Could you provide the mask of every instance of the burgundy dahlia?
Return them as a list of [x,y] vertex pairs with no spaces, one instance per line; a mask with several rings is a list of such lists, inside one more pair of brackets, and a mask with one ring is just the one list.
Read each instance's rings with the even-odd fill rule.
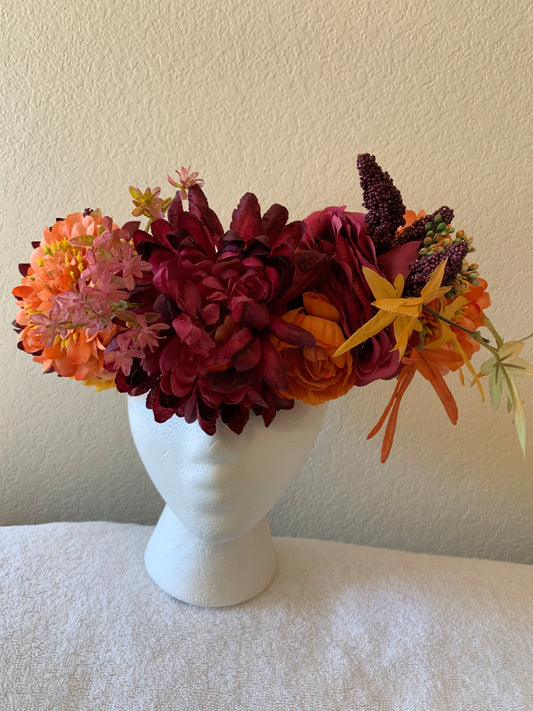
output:
[[161,422],[176,414],[190,422],[197,421],[206,433],[214,434],[218,418],[239,434],[248,420],[250,410],[261,415],[268,426],[278,409],[290,409],[294,403],[276,394],[288,388],[288,376],[284,363],[271,342],[271,334],[290,344],[312,348],[316,341],[310,333],[281,319],[290,304],[298,303],[300,295],[326,276],[330,265],[326,256],[296,252],[306,228],[303,222],[287,223],[288,211],[276,203],[262,216],[257,198],[251,193],[245,194],[233,214],[230,228],[225,234],[218,218],[209,207],[201,188],[195,185],[189,189],[189,209],[185,211],[179,193],[170,205],[167,216],[152,223],[151,234],[140,230],[133,236],[137,250],[152,266],[152,308],[169,327],[161,335],[157,348],[136,361],[127,376],[123,371],[117,374],[117,389],[135,394],[148,392],[147,405],[153,410],[156,421]]

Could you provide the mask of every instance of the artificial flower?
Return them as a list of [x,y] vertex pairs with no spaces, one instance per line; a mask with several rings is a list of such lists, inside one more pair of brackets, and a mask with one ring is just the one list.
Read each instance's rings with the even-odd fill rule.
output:
[[[341,314],[340,325],[346,337],[358,329],[372,317],[372,293],[365,277],[365,270],[369,269],[391,280],[398,274],[408,277],[409,265],[418,252],[419,242],[406,243],[378,256],[373,241],[366,232],[365,215],[346,211],[344,207],[330,207],[311,214],[306,220],[306,234],[303,241],[303,248],[326,255],[331,261],[331,278],[321,282],[317,288]],[[396,376],[401,366],[397,353],[393,352],[394,336],[392,329],[385,327],[377,330],[360,348],[354,350],[352,355],[357,376],[356,385],[363,386],[377,379],[384,379]]]
[[345,339],[339,324],[342,315],[323,295],[307,292],[303,295],[303,306],[288,312],[282,316],[284,321],[296,325],[313,334],[316,340],[316,346],[300,348],[277,339],[273,339],[276,349],[280,354],[287,368],[289,379],[289,387],[279,393],[284,397],[297,399],[311,405],[317,405],[345,394],[353,387],[356,378],[351,353],[335,357],[334,352]]
[[[100,390],[112,385],[132,395],[146,394],[146,403],[159,423],[177,414],[213,435],[220,421],[240,434],[252,413],[262,416],[267,427],[279,409],[291,409],[295,399],[317,405],[378,379],[398,378],[391,399],[371,436],[386,423],[381,460],[389,456],[401,401],[416,372],[430,382],[454,424],[457,419],[457,407],[444,375],[466,368],[484,396],[480,378],[470,358],[482,346],[493,356],[483,365],[481,375],[488,375],[492,404],[498,406],[504,391],[514,415],[522,449],[525,443],[524,415],[515,380],[533,375],[533,367],[518,356],[524,341],[504,341],[484,313],[490,302],[478,265],[466,259],[474,249],[472,238],[452,226],[454,211],[445,205],[432,212],[406,210],[399,190],[370,153],[357,158],[366,215],[348,211],[342,206],[315,211],[304,221],[288,222],[288,211],[277,203],[262,215],[256,195],[246,192],[234,212],[227,232],[206,200],[198,172],[182,166],[169,181],[178,191],[173,199],[160,197],[160,188],[141,190],[130,186],[135,216],[149,219],[143,230],[133,221],[120,228],[97,210],[71,214],[46,231],[27,265],[21,265],[22,283],[13,290],[20,307],[16,320],[20,348],[32,354],[45,371],[77,379]],[[480,334],[487,327],[496,345]]]
[[379,253],[390,251],[396,244],[398,231],[405,225],[405,208],[400,192],[394,184],[388,173],[384,172],[377,163],[374,156],[369,154],[358,155],[357,162],[363,194],[363,206],[368,209],[365,218],[367,233]]
[[404,220],[404,225],[399,226],[396,232],[396,237],[402,233],[408,227],[412,226],[415,222],[420,221],[426,218],[425,210],[421,210],[417,212],[407,209],[404,214],[403,218]]
[[73,243],[81,237],[89,236],[92,240],[102,228],[102,216],[99,210],[86,213],[73,213],[44,230],[43,238],[33,251],[29,264],[19,265],[23,276],[21,284],[12,290],[20,308],[15,317],[21,348],[32,355],[34,361],[40,363],[44,372],[54,371],[60,375],[87,382],[114,381],[114,375],[104,368],[104,349],[116,332],[116,327],[109,322],[97,332],[89,334],[73,325],[68,327],[69,318],[60,307],[60,299],[65,299],[65,294],[75,295],[82,274],[87,267],[86,248],[77,246]]
[[387,422],[381,453],[381,463],[385,462],[389,456],[393,442],[399,409],[403,397],[414,376],[418,372],[430,382],[443,404],[452,424],[456,424],[458,414],[456,402],[441,373],[441,366],[443,362],[457,362],[461,357],[452,352],[429,348],[429,349],[420,348],[412,351],[410,355],[403,358],[403,367],[398,376],[395,388],[390,400],[378,422],[366,439],[371,439],[379,432],[386,420]]
[[154,315],[149,313],[139,318],[150,319],[150,325],[139,324],[137,316],[132,312],[127,311],[130,294],[139,289],[150,266],[135,251],[132,244],[132,234],[138,223],[129,223],[120,229],[109,217],[102,218],[100,211],[90,211],[86,214],[74,213],[45,231],[43,241],[35,248],[30,264],[20,266],[23,274],[22,284],[13,290],[21,308],[16,317],[20,336],[21,347],[34,355],[34,360],[41,363],[45,372],[53,371],[64,377],[71,377],[102,389],[101,381],[114,385],[115,374],[106,367],[105,350],[125,326],[123,317],[138,327],[135,344],[139,338],[144,348],[151,346],[144,333],[149,332],[153,337],[167,325],[154,323]]
[[226,234],[198,185],[191,185],[188,196],[189,210],[185,212],[179,193],[169,208],[167,219],[151,223],[151,234],[139,230],[134,237],[137,249],[153,268],[152,287],[158,293],[153,307],[169,328],[154,351],[127,365],[128,373],[118,372],[117,383],[119,390],[136,393],[149,391],[148,402],[157,421],[163,421],[176,413],[190,422],[197,420],[206,433],[214,433],[219,418],[237,433],[242,431],[251,410],[269,423],[278,409],[292,407],[292,400],[279,394],[289,387],[287,367],[271,342],[271,335],[300,348],[313,347],[316,339],[311,333],[283,319],[288,299],[298,298],[305,285],[312,285],[327,274],[327,261],[322,257],[322,268],[315,258],[309,265],[305,253],[295,252],[306,228],[302,222],[287,223],[288,213],[284,207],[274,204],[263,216],[256,197],[249,192],[242,198]]
[[[484,311],[490,304],[490,297],[487,291],[487,282],[480,278],[478,285],[469,284],[468,288],[459,296],[454,295],[449,299],[449,292],[445,295],[440,313],[433,315],[429,308],[424,309],[424,342],[426,346],[437,342],[439,348],[463,352],[468,361],[481,347],[480,342],[471,335],[484,325]],[[463,359],[456,367],[448,363],[441,371],[444,376],[449,370],[455,370],[467,362]]]
[[157,186],[155,189],[147,188],[144,193],[137,188],[130,186],[129,190],[133,200],[134,208],[132,215],[137,217],[142,216],[148,217],[150,221],[157,219],[163,218],[170,202],[170,198],[164,200],[159,197],[161,188]]
[[170,175],[167,176],[168,182],[173,186],[178,188],[181,199],[186,200],[188,196],[188,192],[191,187],[195,185],[202,189],[204,182],[199,176],[199,173],[194,171],[192,173],[190,167],[186,168],[182,165],[180,169],[175,171],[178,175],[179,181],[175,181]]
[[420,320],[423,307],[441,297],[448,291],[448,287],[442,287],[441,283],[446,263],[442,261],[422,290],[420,297],[401,298],[404,282],[401,274],[396,277],[394,284],[391,284],[385,279],[369,269],[364,268],[364,275],[376,299],[372,304],[379,310],[377,314],[358,330],[337,350],[336,355],[340,355],[362,343],[389,325],[393,324],[396,343],[393,350],[399,350],[399,358],[403,357],[410,337],[414,330],[423,331],[423,325]]

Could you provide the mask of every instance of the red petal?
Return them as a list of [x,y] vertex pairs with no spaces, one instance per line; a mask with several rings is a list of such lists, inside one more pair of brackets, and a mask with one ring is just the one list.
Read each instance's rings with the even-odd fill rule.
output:
[[232,332],[228,341],[222,345],[218,352],[218,357],[221,363],[233,357],[237,353],[247,346],[254,337],[250,330],[245,328],[240,328],[240,329]]
[[291,286],[270,306],[288,303],[305,291],[313,288],[330,274],[332,260],[324,254],[307,250],[303,250],[295,253],[294,258],[295,270]]
[[207,227],[210,232],[220,238],[224,235],[224,230],[216,213],[209,207],[208,202],[201,188],[197,185],[192,185],[188,192],[189,211],[197,216]]
[[257,198],[253,193],[246,193],[241,199],[238,206],[233,213],[230,229],[235,231],[243,240],[248,241],[257,235],[261,221],[260,208]]
[[262,353],[260,340],[256,338],[236,356],[233,361],[233,365],[236,371],[244,371],[249,370],[255,366],[260,362]]
[[263,304],[259,304],[251,302],[247,302],[243,307],[240,319],[240,323],[246,327],[260,329],[265,327],[269,323],[270,317],[267,307]]
[[316,345],[316,340],[313,334],[298,326],[289,323],[278,317],[271,315],[269,330],[278,338],[286,343],[305,348],[314,348]]
[[175,197],[170,204],[167,213],[167,219],[173,226],[177,225],[179,217],[183,212],[183,204],[179,192],[177,192]]
[[215,303],[210,303],[205,306],[201,311],[202,316],[203,320],[206,325],[213,325],[219,320],[220,316],[220,307]]
[[410,272],[409,263],[413,261],[416,257],[421,243],[420,241],[409,241],[393,249],[379,255],[377,259],[377,263],[380,269],[389,281],[393,283],[396,276],[401,273],[406,279]]
[[273,244],[279,239],[288,218],[288,210],[283,206],[279,204],[273,204],[264,215],[259,226],[257,234],[262,235],[267,235]]
[[264,338],[262,344],[262,373],[265,380],[270,386],[277,390],[288,390],[290,383],[285,363],[268,338]]

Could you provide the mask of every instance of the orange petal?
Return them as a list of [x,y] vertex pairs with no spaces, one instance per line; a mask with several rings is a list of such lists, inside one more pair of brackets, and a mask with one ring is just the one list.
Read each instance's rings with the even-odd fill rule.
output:
[[402,369],[398,377],[397,383],[392,397],[378,423],[367,437],[368,440],[377,433],[383,424],[390,411],[390,417],[386,429],[382,445],[381,454],[381,462],[384,463],[388,457],[392,447],[396,426],[399,408],[403,397],[416,372],[416,366],[412,365],[408,365]]
[[344,336],[342,330],[335,322],[316,316],[306,314],[302,320],[301,327],[313,334],[316,338],[317,344],[327,347],[338,347],[344,342]]
[[458,417],[458,410],[457,405],[453,396],[437,366],[426,360],[421,352],[419,352],[420,358],[418,369],[422,376],[430,382],[442,403],[452,424],[456,425]]
[[341,314],[329,301],[324,295],[318,294],[311,292],[305,292],[303,295],[303,302],[306,313],[312,316],[316,316],[321,318],[330,320],[338,323],[341,319]]

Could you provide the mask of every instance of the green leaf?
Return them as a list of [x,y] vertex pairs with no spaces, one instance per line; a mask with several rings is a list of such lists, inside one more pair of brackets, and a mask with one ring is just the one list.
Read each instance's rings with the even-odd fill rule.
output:
[[81,235],[76,237],[69,240],[72,245],[83,247],[88,247],[92,246],[94,241],[95,237],[90,235]]
[[499,357],[502,361],[510,358],[514,358],[518,356],[523,349],[524,345],[523,341],[510,341],[505,343],[498,349],[498,353]]
[[518,391],[514,383],[513,382],[514,390],[514,421],[524,458],[526,455],[525,447],[526,439],[526,426],[525,415],[522,402],[519,396]]
[[515,358],[512,363],[505,364],[507,368],[513,368],[513,377],[533,377],[533,365],[529,363],[523,359],[519,358]]
[[498,370],[496,369],[490,373],[489,380],[489,386],[490,398],[493,409],[497,411],[500,405],[501,401],[502,393],[503,379],[498,377]]
[[480,367],[480,372],[486,375],[493,373],[498,364],[498,362],[495,357],[491,357],[482,363]]

